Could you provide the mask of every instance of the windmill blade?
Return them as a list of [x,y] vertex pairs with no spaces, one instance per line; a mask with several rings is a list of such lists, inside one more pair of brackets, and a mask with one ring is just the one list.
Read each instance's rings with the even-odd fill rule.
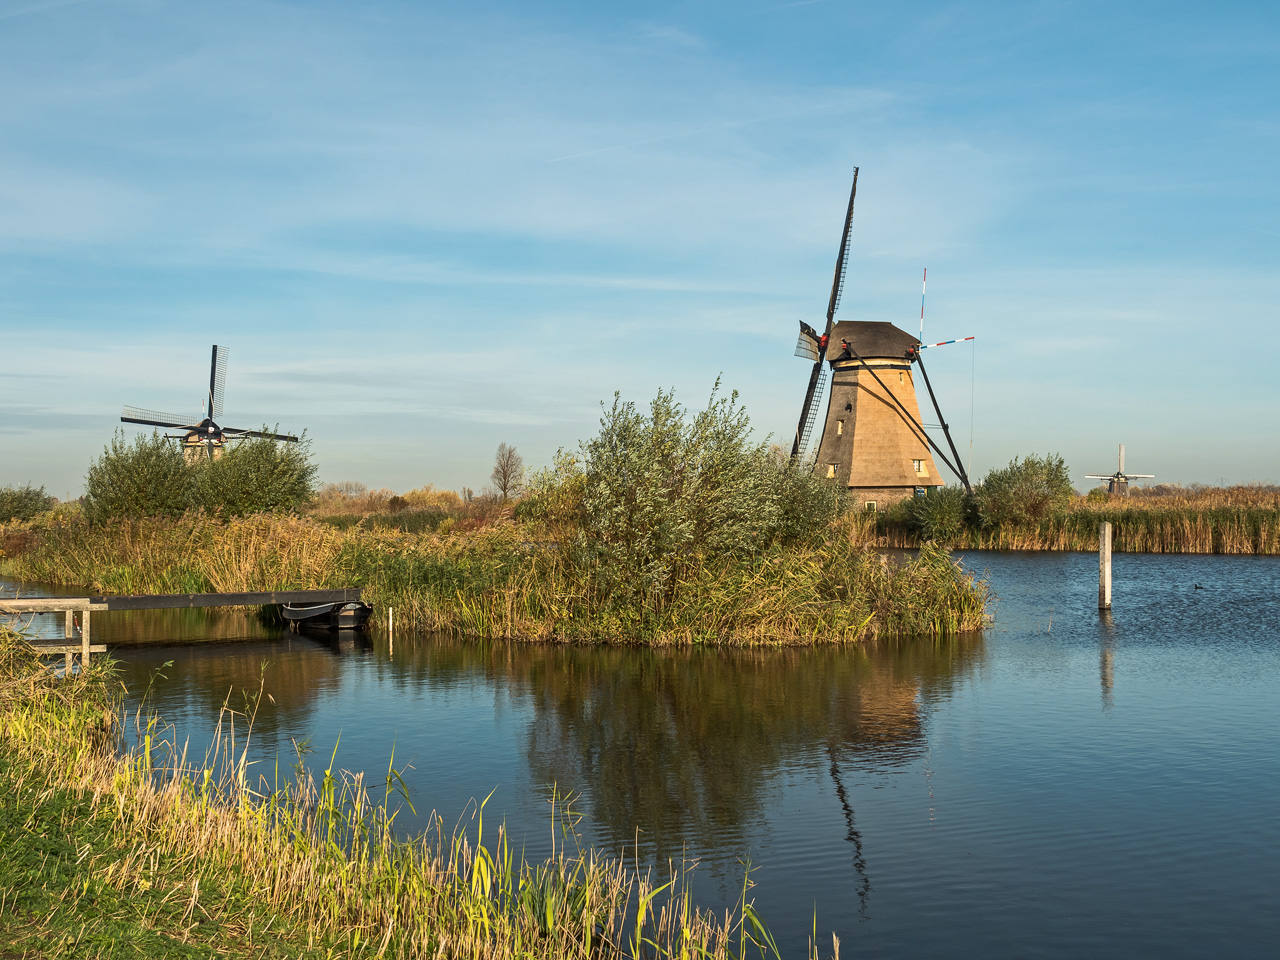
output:
[[131,406],[124,406],[121,421],[126,422],[180,429],[195,429],[201,421],[199,417],[193,419],[153,410],[138,408]]
[[229,351],[227,347],[214,345],[212,351],[209,402],[209,417],[216,421],[222,416],[225,385],[227,359]]
[[848,261],[851,225],[854,209],[859,168],[855,166],[851,192],[849,200],[836,264],[832,290],[829,301],[825,334],[829,336],[834,323],[834,317],[839,306],[844,284]]
[[1088,479],[1109,480],[1114,479],[1114,475],[1085,475],[1085,478]]
[[[831,332],[843,289],[848,260],[850,231],[855,202],[859,167],[854,167],[853,181],[836,262],[833,284],[828,305],[824,335],[818,346],[816,361],[812,370],[791,452],[791,460],[798,460],[806,444],[816,415],[817,405],[825,386],[826,370],[823,366]],[[802,324],[802,340],[806,325]],[[796,352],[800,353],[799,343]]]
[[289,442],[299,442],[299,436],[278,434],[264,431],[243,430],[231,428],[222,428],[222,435],[228,439],[253,438],[263,438]]
[[1126,474],[1127,479],[1151,479],[1155,478],[1155,475]]

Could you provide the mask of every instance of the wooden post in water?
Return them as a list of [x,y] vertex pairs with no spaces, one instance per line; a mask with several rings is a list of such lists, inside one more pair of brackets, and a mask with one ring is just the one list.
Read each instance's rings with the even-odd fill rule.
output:
[[389,606],[389,655],[394,656],[394,608]]
[[1112,605],[1111,588],[1111,522],[1100,522],[1099,529],[1099,593],[1098,597],[1100,610],[1110,610]]
[[[64,614],[64,639],[70,641],[74,636],[74,611],[68,607]],[[64,676],[68,679],[72,676],[73,655],[69,645],[68,645],[64,654]]]
[[90,655],[90,610],[84,609],[81,613],[81,666],[82,676],[85,675],[89,663]]

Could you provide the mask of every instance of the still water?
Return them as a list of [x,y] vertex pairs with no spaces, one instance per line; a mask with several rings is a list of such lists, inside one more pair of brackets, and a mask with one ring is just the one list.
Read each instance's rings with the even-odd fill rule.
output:
[[381,778],[393,748],[420,815],[436,809],[451,823],[474,797],[485,797],[531,856],[545,855],[551,838],[549,799],[555,789],[576,793],[586,842],[651,863],[696,859],[695,892],[707,907],[732,904],[750,862],[756,903],[788,956],[803,956],[815,916],[828,948],[834,930],[845,956],[1276,956],[1280,921],[1280,559],[1117,555],[1112,619],[1102,620],[1096,608],[1096,557],[1089,554],[979,554],[961,558],[987,577],[997,597],[994,623],[984,634],[941,642],[918,640],[836,650],[662,651],[473,643],[429,637],[373,636],[363,643],[283,634],[246,615],[215,611],[95,615],[94,631],[108,643],[148,642],[115,650],[135,697],[150,684],[152,704],[196,745],[207,738],[222,702],[265,684],[255,734],[260,758],[290,760],[296,741],[309,741],[322,763],[337,744],[339,764]]

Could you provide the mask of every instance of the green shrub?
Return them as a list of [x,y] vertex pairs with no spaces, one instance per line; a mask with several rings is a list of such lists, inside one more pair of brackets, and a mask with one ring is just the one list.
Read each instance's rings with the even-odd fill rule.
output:
[[136,436],[129,444],[119,429],[101,456],[91,464],[85,482],[85,513],[92,521],[99,521],[111,518],[182,514],[191,504],[193,475],[179,446],[156,431]]
[[39,514],[52,509],[55,503],[54,498],[46,494],[43,486],[36,488],[28,484],[21,487],[15,486],[0,487],[0,523],[16,520],[31,520]]
[[221,457],[192,463],[192,505],[227,517],[267,511],[297,509],[312,497],[317,467],[310,462],[308,442],[280,443],[268,438],[248,438],[225,446]]
[[181,446],[157,432],[136,436],[130,444],[119,431],[89,469],[85,483],[85,513],[94,522],[115,518],[174,515],[196,507],[225,516],[238,516],[256,512],[295,509],[307,502],[313,493],[316,468],[311,462],[307,443],[281,443],[265,438],[250,438],[226,445],[218,458],[188,461]]
[[1035,522],[1064,509],[1070,501],[1074,491],[1062,456],[1050,454],[1043,457],[1032,455],[1020,460],[1016,458],[1005,468],[992,470],[974,490],[974,500],[982,525],[987,527]]
[[930,488],[925,496],[906,499],[892,506],[886,515],[886,521],[891,524],[901,524],[923,541],[932,541],[942,544],[952,544],[958,541],[974,518],[972,501],[962,487],[948,487]]
[[722,398],[718,381],[706,408],[690,417],[671,392],[660,391],[645,413],[616,395],[600,420],[600,431],[574,454],[559,454],[553,468],[535,476],[516,515],[522,519],[543,521],[562,539],[563,556],[592,564],[611,582],[610,589],[660,608],[671,600],[676,588],[694,567],[710,559],[750,555],[778,543],[796,542],[816,534],[841,510],[842,493],[749,440],[750,422],[735,393]]

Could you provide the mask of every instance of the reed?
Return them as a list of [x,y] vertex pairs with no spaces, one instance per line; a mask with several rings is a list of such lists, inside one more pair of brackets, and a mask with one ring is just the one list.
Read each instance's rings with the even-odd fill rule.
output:
[[158,956],[206,942],[245,956],[548,958],[649,957],[714,960],[776,954],[776,947],[749,897],[749,875],[736,908],[715,916],[694,906],[683,867],[672,863],[660,877],[580,848],[572,827],[572,813],[561,805],[557,846],[547,860],[529,863],[514,849],[504,827],[486,827],[484,803],[474,805],[467,827],[446,831],[439,815],[427,832],[407,840],[395,835],[399,775],[392,764],[376,788],[362,775],[329,768],[318,774],[252,776],[248,755],[254,709],[224,709],[210,754],[192,762],[152,715],[135,717],[133,746],[127,745],[109,666],[100,664],[79,680],[55,681],[24,649],[22,639],[7,630],[0,639],[0,769],[1,837],[19,812],[29,831],[77,837],[74,846],[46,843],[46,855],[11,883],[0,881],[0,927],[10,948],[44,952],[53,944],[68,955],[91,953],[94,934],[86,927],[109,906],[111,923],[147,932]]
[[238,591],[359,586],[380,615],[391,606],[404,626],[489,638],[583,642],[782,644],[851,641],[866,637],[948,633],[978,629],[984,624],[986,588],[935,549],[905,563],[886,563],[866,545],[875,535],[874,517],[845,513],[816,537],[793,544],[775,543],[750,554],[697,555],[684,562],[675,587],[657,598],[619,589],[618,561],[570,538],[546,543],[532,538],[539,528],[508,519],[466,533],[417,535],[359,527],[344,530],[304,517],[261,515],[222,522],[199,513],[175,519],[145,519],[96,526],[73,518],[24,531],[19,551],[5,559],[5,571],[18,577],[120,593]]
[[[1280,554],[1280,489],[1268,486],[1245,486],[1222,488],[1162,486],[1146,492],[1139,488],[1126,497],[1099,495],[1072,498],[1065,508],[1037,521],[983,526],[970,522],[947,539],[948,545],[965,550],[1097,551],[1099,522],[1111,522],[1113,530],[1112,549],[1118,552],[1210,554]],[[917,548],[925,538],[920,530],[893,513],[880,518],[873,542],[880,546]]]

